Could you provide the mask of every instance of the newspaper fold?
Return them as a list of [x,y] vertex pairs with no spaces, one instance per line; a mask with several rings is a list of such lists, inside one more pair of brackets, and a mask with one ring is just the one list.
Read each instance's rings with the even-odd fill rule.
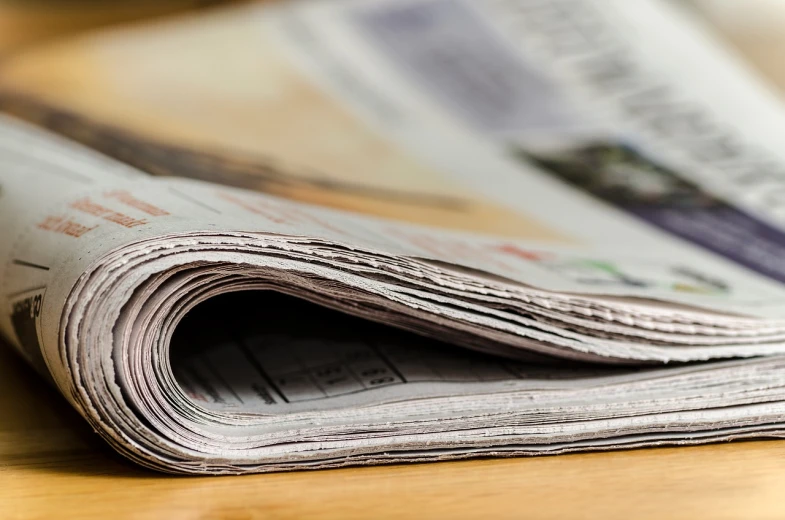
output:
[[[590,10],[595,2],[397,1],[297,3],[284,9],[242,8],[222,21],[256,17],[264,36],[282,47],[312,81],[332,93],[336,88],[326,53],[344,49],[345,67],[361,69],[372,49],[379,53],[378,90],[400,103],[397,124],[368,134],[320,144],[350,151],[369,147],[405,172],[443,168],[454,176],[448,200],[466,198],[466,170],[488,175],[474,207],[478,214],[515,219],[512,228],[490,218],[480,223],[523,233],[475,234],[410,223],[422,215],[394,220],[330,209],[234,187],[180,178],[156,177],[8,116],[0,117],[0,283],[7,312],[0,314],[0,331],[117,450],[145,466],[172,473],[238,473],[492,455],[509,456],[785,435],[785,289],[781,286],[780,209],[770,198],[740,195],[718,182],[747,179],[707,160],[710,141],[671,143],[628,105],[623,128],[607,113],[575,121],[567,97],[548,100],[554,92],[528,69],[520,56],[588,48],[554,47],[553,33],[528,32],[531,42],[512,44],[516,24],[545,23],[554,6],[575,7],[598,23],[615,18],[620,36],[637,26],[667,24],[688,44],[682,60],[717,58],[689,23],[655,2],[620,2],[611,14]],[[144,167],[168,147],[154,140],[141,148],[133,133],[106,134],[113,124],[93,113],[80,119],[49,93],[14,84],[13,66],[0,93],[2,107]],[[160,158],[162,171],[187,177],[245,179],[271,172],[194,150],[179,168]],[[744,136],[764,135],[760,127],[785,129],[783,110],[752,83],[743,85],[748,105],[767,109],[735,125]],[[310,181],[309,187],[391,195],[396,179],[380,178],[374,189],[334,180]],[[776,180],[781,151],[762,138],[756,141],[770,169],[743,172]],[[635,79],[628,68],[603,78],[607,94]],[[313,111],[346,131],[350,119],[319,104]],[[719,139],[738,167],[747,156],[741,141]],[[417,187],[425,204],[445,205],[432,194],[436,176]],[[667,115],[667,100],[650,88],[647,103],[659,102],[657,117]],[[446,130],[446,114],[467,124],[464,130]],[[702,167],[728,174],[707,182]],[[413,84],[426,96],[402,101]],[[465,71],[483,66],[488,84]],[[729,64],[715,64],[720,76],[738,72]],[[621,56],[605,55],[607,65],[624,66]],[[385,84],[393,69],[407,77]],[[362,38],[367,47],[351,46],[352,38]],[[548,101],[533,104],[526,91]],[[572,94],[591,85],[585,77]]]
[[[426,236],[491,249],[494,239],[437,231],[314,208],[258,194],[190,181],[150,178],[8,119],[3,120],[2,156],[12,158],[3,175],[3,222],[10,222],[3,245],[7,257],[4,283],[13,312],[4,332],[45,371],[98,432],[133,460],[164,471],[225,473],[494,454],[540,453],[778,433],[784,410],[780,356],[662,368],[626,368],[622,365],[784,353],[781,320],[745,317],[638,300],[541,290],[489,271],[459,268],[399,237]],[[525,247],[516,241],[503,241],[497,247]]]

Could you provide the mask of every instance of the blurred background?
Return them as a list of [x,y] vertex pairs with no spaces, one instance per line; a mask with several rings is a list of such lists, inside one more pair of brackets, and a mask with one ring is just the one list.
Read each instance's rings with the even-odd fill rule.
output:
[[711,24],[722,36],[742,53],[747,60],[751,63],[782,91],[785,91],[785,0],[690,0],[695,10]]
[[226,0],[138,0],[128,1],[102,0],[0,0],[0,53],[8,54],[25,46],[71,33],[83,31],[91,28],[163,16],[182,11],[201,9],[230,2]]
[[[457,181],[431,164],[397,148],[310,81],[283,57],[256,16],[255,2],[272,4],[283,0],[0,0],[0,110],[50,129],[154,175],[179,175],[251,189],[303,202],[428,225],[523,238],[560,240],[565,238],[524,212]],[[785,103],[785,0],[658,0],[688,8],[773,86],[773,90]]]
[[[17,51],[29,45],[97,27],[124,23],[165,16],[180,12],[213,8],[222,4],[241,3],[249,0],[138,0],[128,1],[102,0],[0,0],[0,56]],[[702,17],[706,19],[713,27],[751,63],[781,90],[785,92],[785,0],[662,0],[688,4]]]

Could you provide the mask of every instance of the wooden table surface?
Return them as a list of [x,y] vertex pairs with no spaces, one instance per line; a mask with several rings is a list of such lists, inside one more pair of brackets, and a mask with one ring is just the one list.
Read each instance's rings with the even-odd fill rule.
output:
[[[40,380],[11,352],[0,344],[0,519],[56,518],[119,519],[295,518],[316,516],[340,519],[395,518],[658,518],[785,518],[785,441],[752,442],[684,448],[653,449],[508,460],[489,460],[262,475],[246,477],[182,478],[158,475],[133,466],[113,454],[59,395]],[[0,30],[0,37],[19,44],[29,38],[19,32],[41,24],[21,16],[17,2],[16,19],[4,18],[12,32]],[[761,40],[759,30],[733,33],[742,47]],[[762,69],[785,71],[785,66],[768,67],[771,46],[754,57]],[[82,24],[58,21],[55,32],[64,32]],[[785,80],[767,70],[771,78]]]

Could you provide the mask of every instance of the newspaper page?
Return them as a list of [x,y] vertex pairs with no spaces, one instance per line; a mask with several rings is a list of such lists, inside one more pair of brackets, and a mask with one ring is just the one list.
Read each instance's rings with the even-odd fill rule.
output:
[[[143,465],[175,473],[232,473],[491,455],[532,454],[781,435],[784,429],[781,363],[785,362],[785,290],[779,281],[780,212],[776,197],[782,159],[774,140],[785,118],[778,101],[682,14],[659,2],[534,1],[374,0],[247,7],[157,28],[163,33],[109,33],[28,57],[0,71],[3,108],[142,168],[133,167],[7,116],[0,120],[0,260],[5,311],[0,317],[0,331],[116,449]],[[184,83],[156,74],[156,40],[183,52],[196,34],[220,35],[237,24],[251,28],[255,44],[242,56],[262,57],[262,74],[226,87],[239,100],[264,77],[264,108],[280,107],[245,128],[231,113],[188,112],[188,91],[182,91],[183,105],[158,105],[144,92]],[[144,56],[145,71],[107,67],[137,100],[115,105],[111,88],[85,105],[78,88],[49,90],[38,66],[58,61],[54,74],[85,73],[61,69],[86,48],[103,55],[106,64],[127,53]],[[199,125],[198,117],[226,117],[232,147],[221,147],[219,125]],[[667,28],[673,53],[652,41]]]

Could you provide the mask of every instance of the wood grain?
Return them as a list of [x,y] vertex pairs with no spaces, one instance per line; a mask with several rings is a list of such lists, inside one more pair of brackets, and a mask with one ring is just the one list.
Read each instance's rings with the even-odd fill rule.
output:
[[55,391],[47,387],[6,346],[0,346],[0,518],[23,519],[69,517],[91,519],[199,519],[218,518],[241,519],[320,517],[337,519],[402,518],[627,518],[785,518],[785,441],[752,442],[684,448],[654,449],[508,460],[484,460],[262,475],[246,477],[188,478],[163,476],[134,467],[113,455]]

